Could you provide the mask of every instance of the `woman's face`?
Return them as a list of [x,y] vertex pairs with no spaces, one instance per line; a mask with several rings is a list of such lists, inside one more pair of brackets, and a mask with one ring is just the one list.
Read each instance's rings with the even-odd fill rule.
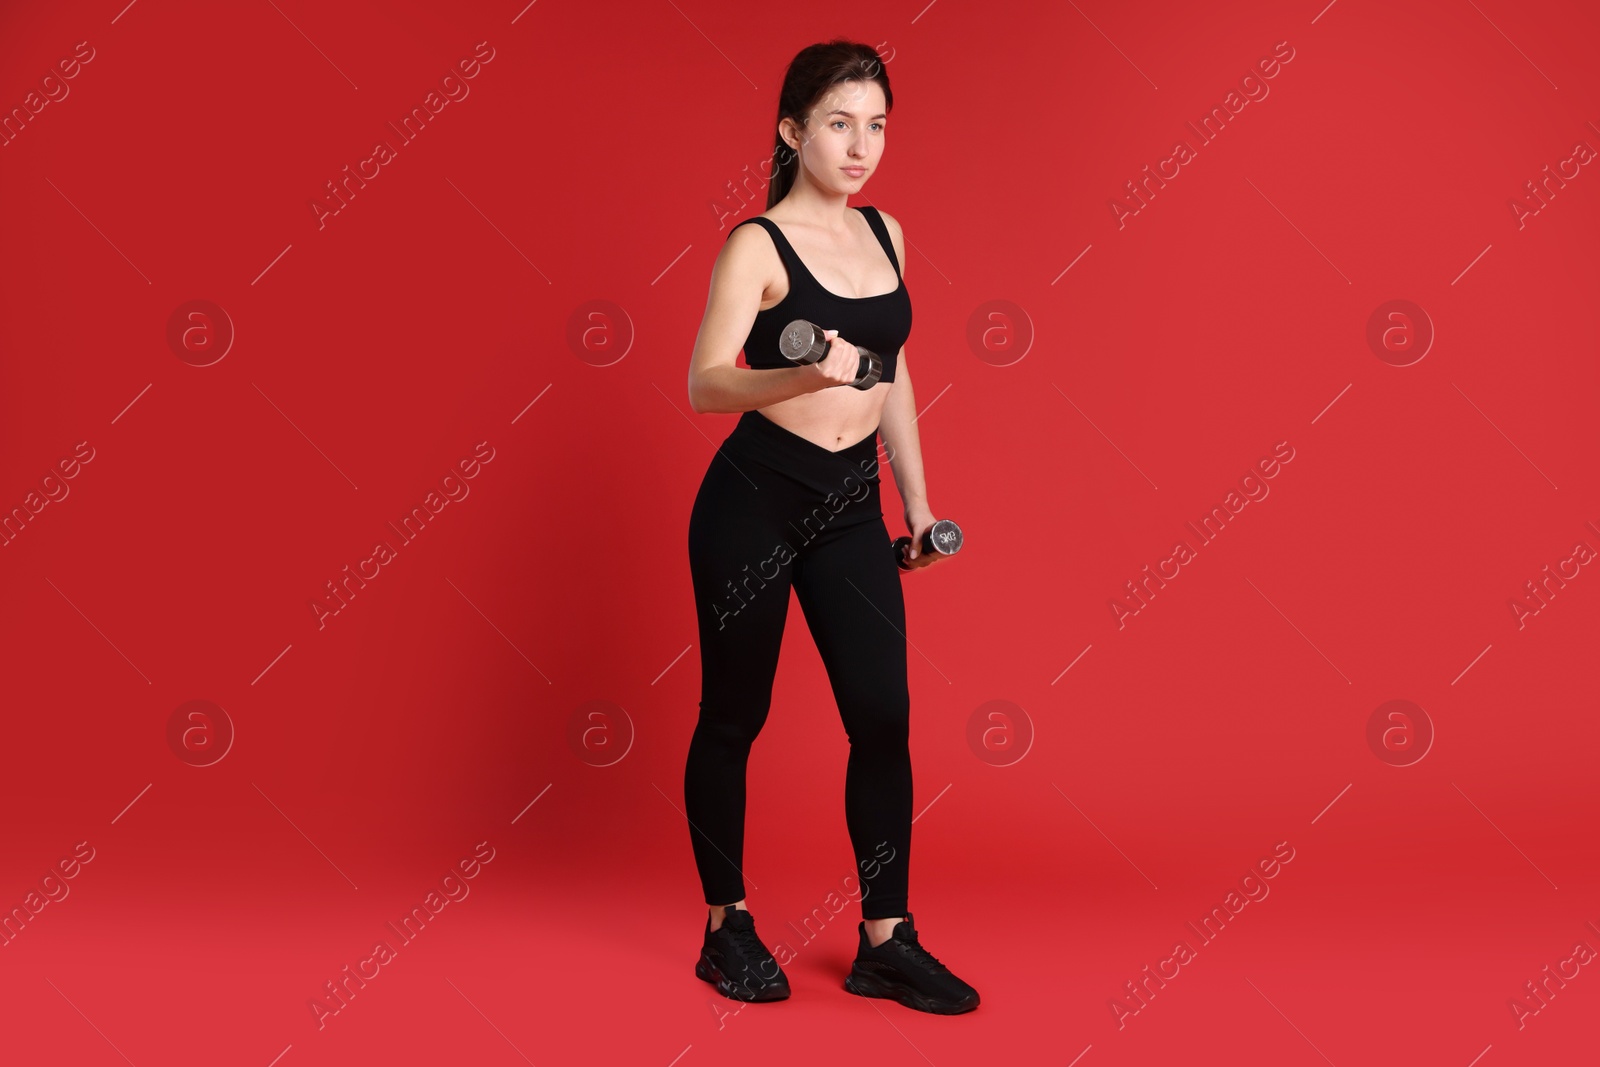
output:
[[787,140],[793,146],[798,143],[801,165],[813,183],[825,191],[845,195],[860,191],[867,180],[876,170],[883,151],[886,126],[885,99],[881,86],[875,81],[849,81],[836,84],[826,91],[810,112],[807,127],[803,130],[786,122]]

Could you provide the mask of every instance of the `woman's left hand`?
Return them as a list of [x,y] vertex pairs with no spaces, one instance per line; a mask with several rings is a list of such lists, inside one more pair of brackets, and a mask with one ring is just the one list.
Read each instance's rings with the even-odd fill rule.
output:
[[906,523],[911,535],[911,544],[905,553],[908,569],[920,569],[939,561],[944,554],[938,552],[926,553],[921,550],[923,534],[938,520],[926,506],[917,508],[907,508],[905,514]]

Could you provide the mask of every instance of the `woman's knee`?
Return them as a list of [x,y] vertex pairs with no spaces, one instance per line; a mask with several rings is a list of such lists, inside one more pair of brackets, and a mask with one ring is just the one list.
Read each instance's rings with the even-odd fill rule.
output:
[[771,702],[725,704],[703,699],[694,738],[727,746],[749,748],[759,734],[768,716]]
[[909,693],[903,691],[865,695],[853,699],[848,696],[840,702],[840,711],[850,743],[854,746],[899,748],[907,746],[909,737]]

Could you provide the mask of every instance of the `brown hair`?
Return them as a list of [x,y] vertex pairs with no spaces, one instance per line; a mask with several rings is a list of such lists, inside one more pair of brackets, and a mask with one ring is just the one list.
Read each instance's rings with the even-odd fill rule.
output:
[[833,85],[848,81],[876,81],[884,92],[886,113],[893,111],[893,96],[884,63],[871,46],[841,38],[811,45],[801,50],[790,63],[781,88],[774,131],[773,174],[769,187],[766,207],[770,209],[791,190],[798,171],[798,153],[786,144],[776,128],[788,117],[803,128],[810,110]]

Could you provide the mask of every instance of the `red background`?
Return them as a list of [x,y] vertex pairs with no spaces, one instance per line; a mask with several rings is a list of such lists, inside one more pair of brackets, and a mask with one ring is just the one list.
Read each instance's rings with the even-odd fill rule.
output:
[[[1585,567],[1521,625],[1509,604],[1544,568],[1600,545],[1594,435],[1597,176],[1589,164],[1520,225],[1510,201],[1600,133],[1591,6],[1567,2],[971,5],[500,4],[112,3],[8,6],[0,21],[0,107],[17,108],[82,40],[95,55],[0,151],[4,215],[0,502],[10,515],[82,441],[94,454],[0,549],[8,761],[0,907],[67,892],[11,931],[0,968],[8,1062],[145,1063],[980,1063],[1556,1064],[1593,1059],[1600,980],[1585,966],[1520,1026],[1509,1002],[1600,934],[1593,662],[1600,580]],[[747,869],[760,930],[795,947],[790,1001],[740,1011],[690,974],[705,917],[680,805],[700,682],[684,533],[699,478],[737,416],[692,414],[684,383],[712,263],[732,222],[761,211],[777,89],[796,50],[837,34],[878,46],[897,92],[883,165],[863,194],[905,225],[920,433],[932,507],[967,532],[961,557],[907,577],[917,821],[910,897],[925,943],[984,994],[976,1014],[944,1019],[844,993],[858,909],[827,910],[853,872],[841,801],[847,743],[802,616],[791,617],[772,716],[752,756]],[[1283,441],[1295,455],[1226,529],[1120,629],[1108,603]],[[1281,42],[1294,51],[1256,100],[1120,228],[1110,203]],[[320,627],[310,604],[483,441],[494,454],[418,538]],[[484,40],[494,56],[421,134],[321,226],[310,204]],[[493,854],[431,925],[320,1026],[309,1004],[484,841]],[[1421,361],[1395,367],[1365,339],[1373,312],[1396,298],[1421,306],[1437,335]],[[1294,856],[1211,945],[1188,929],[1282,841]],[[214,364],[168,342],[168,322],[192,299],[220,307],[236,336]],[[1121,1026],[1110,1003],[1182,938],[1198,954]],[[1399,766],[1421,723],[1369,745],[1368,722],[1391,699],[1417,704],[1435,736],[1422,759]],[[173,716],[194,699],[221,709],[174,741]],[[69,880],[47,878],[80,841],[94,851]],[[827,922],[804,947],[791,928],[816,907]],[[1015,707],[975,746],[991,700]]]

